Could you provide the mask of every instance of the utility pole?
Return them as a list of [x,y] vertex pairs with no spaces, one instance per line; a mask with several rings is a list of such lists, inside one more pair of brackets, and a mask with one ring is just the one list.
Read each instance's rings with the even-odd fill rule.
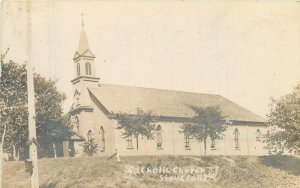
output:
[[[6,131],[6,125],[5,123],[4,128],[1,139],[0,148],[0,188],[4,187],[3,186],[3,180],[2,182],[3,178],[3,152],[4,142]],[[4,59],[8,52],[9,48],[8,48],[4,54],[1,54],[0,61],[0,79],[2,79],[2,64]],[[0,106],[0,123],[2,123],[1,119],[2,117],[3,106]],[[0,86],[0,92],[2,88],[2,87],[1,83]]]
[[4,127],[4,132],[3,130],[2,137],[0,147],[0,161],[1,159],[0,164],[0,188],[2,188],[3,184],[3,180],[2,182],[3,178],[3,145],[6,132],[6,124]]
[[31,183],[31,188],[39,188],[38,177],[38,167],[37,146],[36,131],[35,112],[34,91],[33,71],[30,62],[28,62],[27,65],[27,81],[28,101],[28,124],[29,142],[30,146],[29,151],[29,157],[30,161],[32,164],[32,169],[30,173]]
[[38,168],[37,145],[38,145],[36,137],[36,128],[35,115],[34,84],[33,76],[32,61],[32,33],[31,4],[31,0],[27,0],[27,53],[28,57],[27,68],[27,82],[28,104],[28,128],[29,142],[28,140],[29,146],[29,163],[31,167],[30,174],[31,184],[31,188],[39,188],[38,175]]
[[[3,180],[2,182],[3,176],[3,148],[4,142],[3,142],[4,140],[6,128],[6,126],[5,126],[2,137],[0,145],[0,188],[4,187],[3,186]],[[3,79],[2,78],[2,65],[4,57],[2,59],[2,55],[1,54],[0,65],[0,79]],[[0,106],[0,127],[2,123],[1,119],[2,121],[2,106]],[[2,88],[1,86],[2,82],[2,80],[1,80],[0,85],[0,93]]]

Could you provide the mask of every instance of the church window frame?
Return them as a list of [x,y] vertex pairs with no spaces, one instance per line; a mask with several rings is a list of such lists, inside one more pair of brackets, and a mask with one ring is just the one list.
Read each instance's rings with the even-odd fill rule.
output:
[[89,130],[87,134],[87,139],[89,143],[90,143],[93,138],[93,134],[92,130]]
[[257,129],[255,133],[256,139],[256,141],[259,141],[257,142],[261,141],[261,133],[260,129]]
[[77,131],[78,134],[80,131],[79,123],[79,119],[77,115],[74,116],[74,121]]
[[132,135],[128,135],[126,138],[127,145],[127,149],[133,149],[132,140]]
[[86,75],[91,75],[91,63],[90,62],[87,62],[85,63]]
[[77,76],[80,76],[80,63],[77,63]]
[[210,146],[211,150],[216,150],[216,148],[215,139],[211,138],[211,148]]
[[236,149],[238,150],[240,148],[239,141],[239,136],[240,134],[238,129],[236,128],[235,127],[234,134],[235,148]]
[[190,142],[191,138],[188,134],[184,134],[184,140],[185,148],[186,150],[190,150],[191,149]]
[[80,93],[76,90],[74,93],[74,104],[75,106],[79,106],[80,104]]
[[105,150],[105,143],[106,145],[105,140],[105,132],[103,126],[100,127],[100,132],[101,146],[102,150]]
[[158,125],[157,128],[156,132],[157,144],[157,149],[162,149],[163,148],[162,145],[163,144],[162,139],[162,129],[160,125]]

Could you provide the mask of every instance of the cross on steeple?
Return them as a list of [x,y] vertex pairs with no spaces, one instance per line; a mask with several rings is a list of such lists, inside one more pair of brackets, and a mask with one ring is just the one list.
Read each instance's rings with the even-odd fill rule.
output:
[[84,15],[82,11],[81,15],[82,27],[81,35],[80,36],[79,47],[77,52],[81,55],[88,50],[89,50],[89,47],[87,37],[86,35],[84,25],[85,27],[84,23],[84,19],[83,17]]
[[[74,69],[75,77],[71,82],[73,83],[74,89],[81,93],[81,97],[84,98],[88,97],[89,95],[87,91],[86,87],[98,87],[98,83],[100,79],[100,78],[96,77],[95,56],[91,51],[89,47],[87,36],[85,32],[84,23],[83,13],[81,13],[81,19],[82,23],[81,24],[82,26],[79,40],[79,44],[78,48],[75,53],[73,58],[74,64]],[[89,106],[88,101],[85,105],[83,101],[81,101],[81,104],[75,108],[82,106]]]
[[75,69],[76,77],[77,77],[83,76],[94,77],[92,78],[99,79],[95,77],[95,67],[94,62],[95,56],[91,51],[89,47],[87,36],[85,32],[84,24],[84,20],[83,18],[84,14],[82,13],[81,12],[82,26],[79,42],[79,45],[77,51],[76,51],[74,56],[73,59],[75,63]]

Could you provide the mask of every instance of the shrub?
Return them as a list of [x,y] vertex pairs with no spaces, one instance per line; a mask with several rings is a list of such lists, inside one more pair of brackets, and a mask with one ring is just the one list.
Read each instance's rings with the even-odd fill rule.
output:
[[83,151],[86,155],[91,156],[97,153],[98,149],[97,150],[98,144],[96,144],[94,140],[96,139],[92,138],[84,142],[81,146],[83,147]]

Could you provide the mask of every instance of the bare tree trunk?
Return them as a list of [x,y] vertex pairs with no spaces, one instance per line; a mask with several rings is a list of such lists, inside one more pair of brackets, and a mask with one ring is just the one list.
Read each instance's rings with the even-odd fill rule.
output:
[[13,149],[12,151],[13,153],[12,152],[13,160],[17,159],[16,158],[16,148],[15,144],[11,144],[13,145]]
[[137,143],[136,147],[137,145],[137,151],[139,147],[138,140],[138,136],[136,136],[136,145]]
[[13,143],[12,146],[13,144],[13,149],[12,153],[13,151],[12,155],[14,160],[19,160],[19,154],[18,147],[19,149],[18,145]]
[[4,130],[2,135],[2,139],[0,145],[0,188],[4,187],[3,186],[3,180],[2,182],[3,176],[3,150],[4,140],[6,132],[6,125],[5,123]]
[[4,187],[3,186],[2,179],[3,175],[2,171],[3,173],[3,147],[1,142],[0,144],[0,188]]
[[56,147],[55,142],[53,142],[53,146],[54,158],[58,157],[57,156],[56,151]]
[[16,148],[16,160],[19,161],[20,159],[20,148],[19,143]]
[[204,156],[206,156],[206,139],[204,139]]

